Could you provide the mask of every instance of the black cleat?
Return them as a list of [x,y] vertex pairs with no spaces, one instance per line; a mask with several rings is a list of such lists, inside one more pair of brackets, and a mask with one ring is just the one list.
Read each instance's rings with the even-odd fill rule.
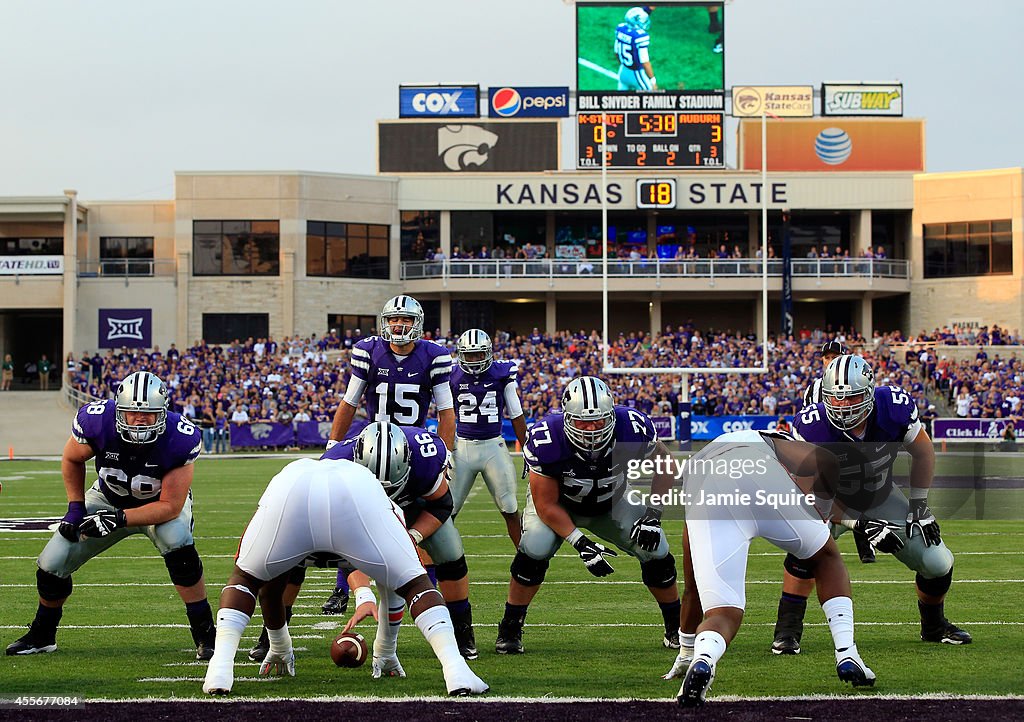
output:
[[715,669],[706,659],[698,658],[691,663],[677,696],[677,703],[682,707],[686,708],[699,707],[704,704],[707,692],[710,688],[715,676]]
[[196,648],[196,661],[209,661],[214,655],[215,647],[214,643],[211,639],[210,641],[204,641],[199,643]]
[[795,637],[791,636],[777,636],[774,640],[771,649],[772,653],[778,655],[799,655],[801,650],[799,640]]
[[507,622],[503,619],[499,624],[498,637],[496,643],[495,649],[498,654],[520,654],[524,653],[524,648],[522,643],[523,625],[521,622]]
[[473,628],[471,624],[456,623],[454,631],[459,651],[462,657],[468,660],[476,660],[479,656],[475,641],[475,637]]
[[864,533],[855,530],[853,534],[860,561],[865,564],[874,563],[876,559],[875,551]]
[[10,656],[43,653],[50,653],[56,651],[57,647],[55,640],[55,631],[48,636],[39,632],[35,624],[29,625],[29,631],[19,639],[7,646],[6,655]]
[[349,592],[342,588],[336,588],[332,594],[322,607],[322,613],[328,615],[335,615],[344,614],[347,610],[349,602]]
[[663,646],[670,649],[677,650],[681,647],[678,636],[678,630],[674,632],[665,632],[663,639]]
[[248,656],[251,661],[256,662],[262,662],[265,658],[269,651],[270,645],[267,629],[264,624],[261,633],[255,646],[249,651]]
[[724,47],[723,48],[724,38],[720,35],[714,43],[712,47],[712,51],[717,54],[723,53]]
[[[948,644],[955,645],[963,645],[972,643],[972,638],[969,633],[944,619],[944,624],[939,628],[932,630],[922,630],[921,637],[922,641]],[[8,654],[10,654],[10,648],[8,648]]]

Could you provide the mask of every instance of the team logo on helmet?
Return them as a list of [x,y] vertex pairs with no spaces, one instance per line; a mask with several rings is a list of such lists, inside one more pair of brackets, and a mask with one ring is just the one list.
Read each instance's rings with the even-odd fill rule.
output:
[[514,116],[519,112],[522,107],[522,100],[518,91],[513,88],[505,87],[496,91],[491,98],[491,102],[495,113],[503,117],[509,117]]

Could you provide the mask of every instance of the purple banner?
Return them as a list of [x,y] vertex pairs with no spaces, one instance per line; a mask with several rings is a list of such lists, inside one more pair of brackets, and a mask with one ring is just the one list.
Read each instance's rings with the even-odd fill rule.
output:
[[232,448],[243,447],[259,447],[263,446],[280,447],[293,445],[295,438],[295,433],[291,424],[268,423],[258,422],[249,424],[230,424],[230,444]]
[[328,441],[332,424],[331,422],[323,421],[308,421],[295,423],[295,435],[296,443],[300,446],[317,446],[324,447]]
[[148,348],[152,346],[152,309],[106,309],[102,308],[97,311],[99,315],[98,328],[98,348],[118,348],[122,347],[139,348]]
[[994,419],[936,418],[933,422],[933,439],[938,440],[1001,440],[1006,426],[1013,423],[1010,419]]
[[674,440],[675,436],[672,422],[673,421],[672,417],[650,417],[659,438],[663,440]]

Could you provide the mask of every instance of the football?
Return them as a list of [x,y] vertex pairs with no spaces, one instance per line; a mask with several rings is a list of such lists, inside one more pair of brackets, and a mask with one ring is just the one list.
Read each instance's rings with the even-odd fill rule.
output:
[[368,646],[364,637],[360,634],[352,632],[339,634],[332,643],[330,648],[331,658],[337,666],[353,668],[363,665],[368,657]]

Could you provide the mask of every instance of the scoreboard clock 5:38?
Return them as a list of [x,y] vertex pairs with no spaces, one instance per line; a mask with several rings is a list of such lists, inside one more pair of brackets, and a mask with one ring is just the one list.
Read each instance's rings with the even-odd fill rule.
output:
[[723,133],[724,114],[719,112],[669,112],[627,111],[603,113],[604,124],[602,128],[602,113],[577,113],[578,147],[578,169],[601,168],[602,140],[606,167],[619,169],[656,168],[694,169],[699,168],[722,168],[724,164]]

